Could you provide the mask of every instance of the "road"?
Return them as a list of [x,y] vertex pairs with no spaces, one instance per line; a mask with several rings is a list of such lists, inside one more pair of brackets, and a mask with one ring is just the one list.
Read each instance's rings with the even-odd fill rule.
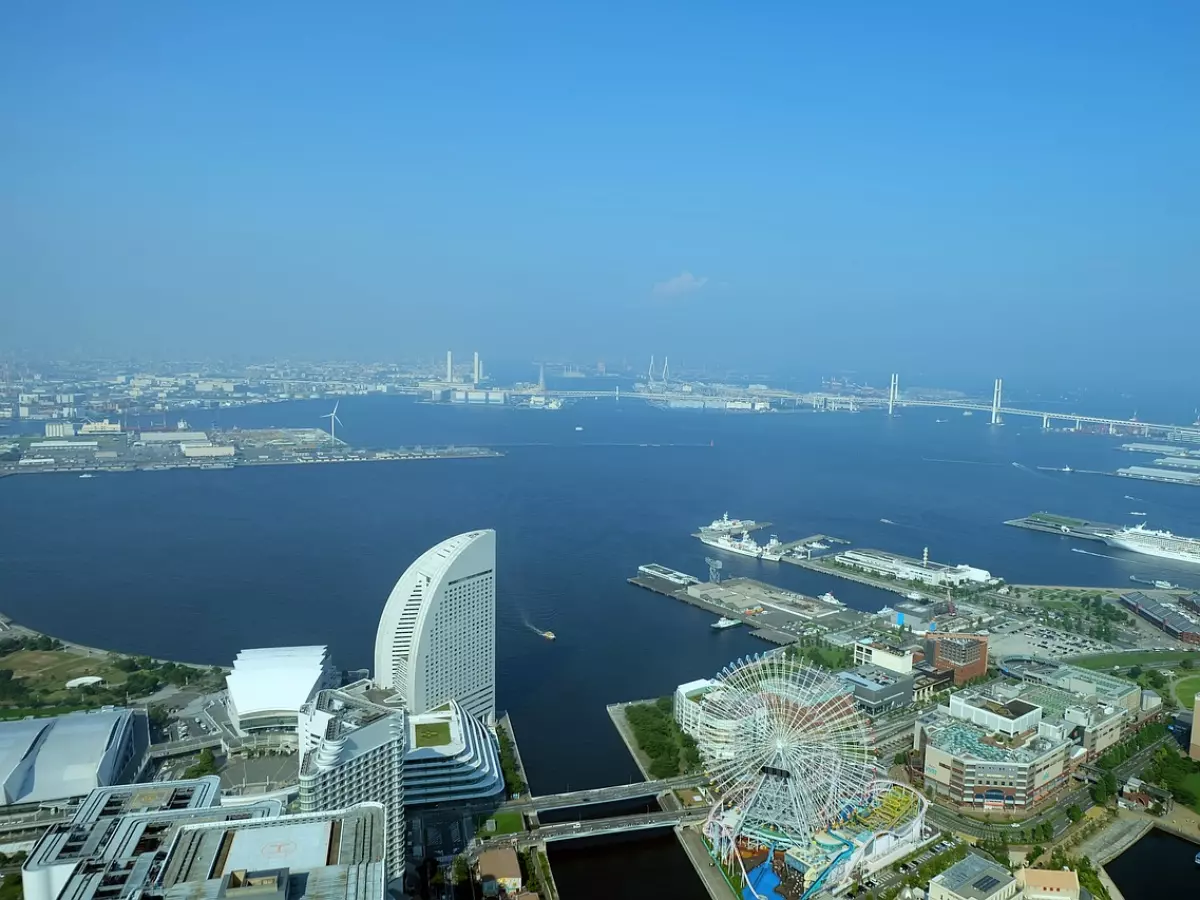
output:
[[620,785],[507,801],[499,807],[499,811],[512,812],[536,811],[655,796],[663,792],[678,789],[694,788],[707,782],[703,775],[688,775],[668,779]]
[[549,825],[545,825],[522,834],[506,835],[479,842],[476,846],[476,851],[496,847],[507,846],[526,847],[546,842],[583,838],[608,834],[703,822],[710,812],[705,807],[687,810],[655,812]]

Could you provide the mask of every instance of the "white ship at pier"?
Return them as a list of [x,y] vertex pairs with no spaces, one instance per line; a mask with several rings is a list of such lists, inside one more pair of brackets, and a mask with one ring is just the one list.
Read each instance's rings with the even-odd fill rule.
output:
[[1196,564],[1200,564],[1200,539],[1175,535],[1168,531],[1146,529],[1144,522],[1135,526],[1127,527],[1116,531],[1098,534],[1105,543],[1111,546],[1142,554]]
[[709,526],[702,526],[701,531],[724,534],[733,534],[739,532],[746,532],[756,527],[756,522],[752,520],[730,519],[726,511],[720,519],[714,520]]
[[728,534],[722,533],[714,536],[705,533],[701,538],[703,544],[721,550],[758,559],[763,558],[764,549],[751,537],[747,531],[743,531],[740,538],[736,538]]

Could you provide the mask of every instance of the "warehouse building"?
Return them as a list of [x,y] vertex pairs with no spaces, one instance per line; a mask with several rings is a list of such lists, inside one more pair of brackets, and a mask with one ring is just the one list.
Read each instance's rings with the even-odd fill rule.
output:
[[1119,598],[1121,603],[1141,617],[1173,637],[1188,643],[1200,644],[1200,623],[1197,619],[1175,606],[1148,596],[1141,592],[1137,591],[1123,594]]
[[902,582],[915,582],[932,587],[958,587],[969,584],[982,585],[995,581],[991,573],[985,570],[965,565],[952,566],[930,561],[927,550],[923,559],[918,560],[873,549],[846,550],[836,555],[833,560],[842,565],[882,577],[890,577]]

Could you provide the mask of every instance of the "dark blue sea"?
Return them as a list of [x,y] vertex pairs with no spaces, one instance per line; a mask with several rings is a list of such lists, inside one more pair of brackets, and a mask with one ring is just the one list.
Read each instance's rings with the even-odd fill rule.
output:
[[[498,533],[498,698],[512,719],[536,793],[624,782],[639,775],[604,710],[608,702],[665,695],[683,681],[712,674],[737,657],[769,649],[742,629],[713,633],[709,614],[626,584],[638,565],[653,561],[703,576],[705,548],[688,534],[721,514],[772,521],[781,540],[822,532],[868,546],[979,566],[1016,583],[1125,585],[1134,573],[1200,588],[1200,569],[1109,551],[1110,558],[1072,552],[1080,543],[1003,526],[1001,521],[1044,509],[1109,522],[1132,522],[1130,510],[1146,511],[1149,525],[1200,535],[1200,490],[1036,468],[1112,469],[1135,462],[1116,448],[1125,438],[1043,431],[1034,419],[990,428],[985,416],[908,409],[892,420],[879,413],[737,415],[656,410],[638,401],[586,401],[559,412],[434,406],[394,397],[343,398],[338,436],[357,446],[483,444],[504,450],[501,458],[131,473],[81,480],[73,476],[33,475],[0,479],[0,609],[22,624],[91,645],[209,664],[227,664],[245,647],[327,642],[342,668],[370,667],[375,627],[389,589],[408,563],[434,542],[469,529],[492,526]],[[554,848],[552,856],[565,900],[617,895],[632,898],[706,896],[671,834],[647,843],[633,842],[649,862],[623,882],[619,865],[600,884],[595,867],[632,854],[631,845]],[[725,573],[751,575],[814,595],[829,590],[858,609],[879,609],[892,596],[785,565],[727,559]],[[220,426],[320,426],[328,401],[306,401],[219,411]],[[557,642],[542,640],[531,627],[554,630]]]

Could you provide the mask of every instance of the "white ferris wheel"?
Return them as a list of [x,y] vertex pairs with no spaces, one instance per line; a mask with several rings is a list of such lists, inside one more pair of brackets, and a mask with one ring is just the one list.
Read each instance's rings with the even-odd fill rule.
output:
[[705,826],[715,852],[729,862],[734,858],[738,841],[755,846],[785,848],[804,844],[862,804],[872,794],[877,772],[869,749],[867,727],[846,684],[832,673],[777,652],[732,663],[718,675],[719,686],[703,696],[697,730],[697,742],[709,776],[720,797]]

